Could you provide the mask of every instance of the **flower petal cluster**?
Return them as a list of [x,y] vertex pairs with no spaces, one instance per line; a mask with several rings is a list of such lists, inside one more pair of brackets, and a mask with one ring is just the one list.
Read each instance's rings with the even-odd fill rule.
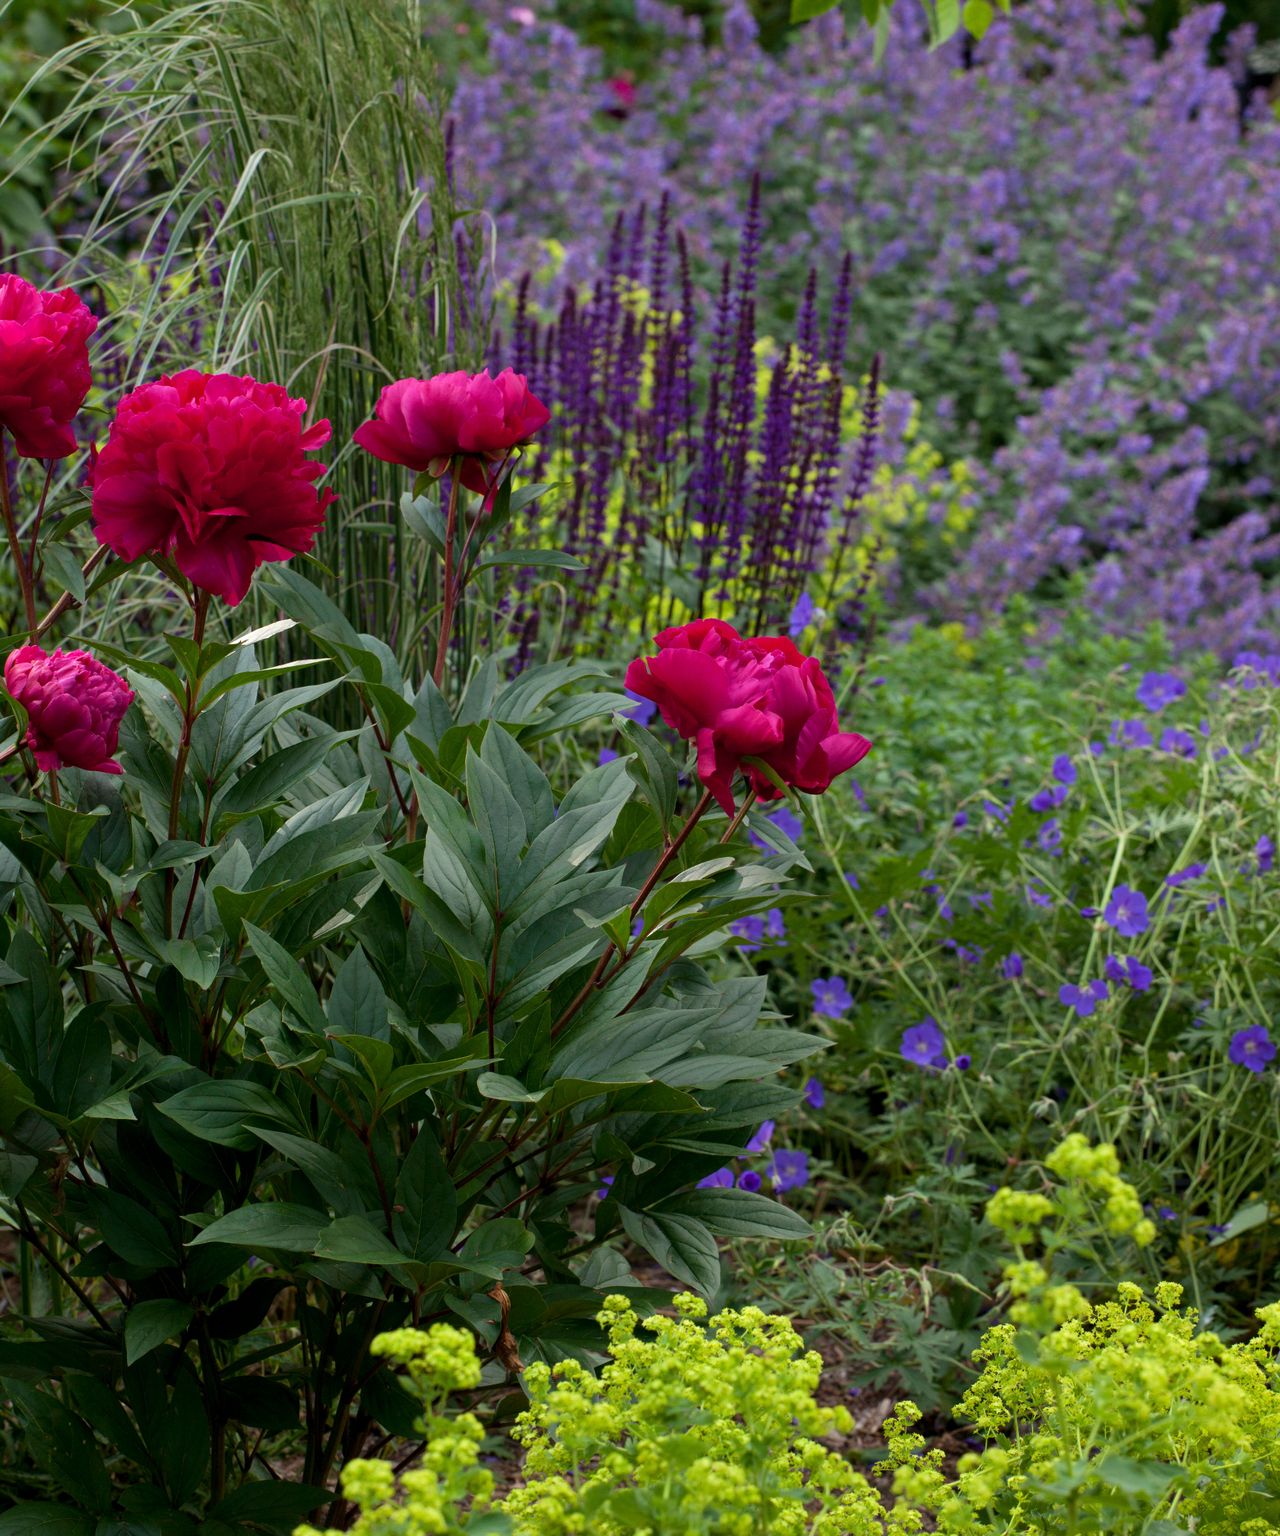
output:
[[124,771],[115,759],[120,724],[135,695],[123,678],[88,653],[80,650],[46,652],[38,645],[26,645],[11,652],[4,665],[5,688],[27,713],[28,724],[23,743],[32,750],[39,770],[52,773],[65,766],[116,775]]
[[356,430],[353,440],[376,458],[440,478],[453,460],[459,458],[462,485],[485,496],[494,488],[494,464],[500,464],[514,448],[527,441],[548,422],[551,413],[530,390],[526,377],[507,367],[493,379],[486,370],[473,375],[460,370],[423,379],[403,378],[381,390],[373,419]]
[[12,273],[0,274],[0,428],[11,433],[19,456],[60,460],[74,452],[77,444],[70,426],[91,387],[87,342],[99,323],[72,290],[44,291]]
[[803,656],[789,638],[777,636],[746,639],[732,626],[718,619],[703,619],[665,630],[656,637],[657,655],[634,659],[626,675],[627,690],[655,701],[666,723],[697,746],[699,778],[728,815],[734,811],[733,778],[743,770],[760,799],[775,799],[781,793],[770,774],[743,759],[757,758],[788,787],[818,794],[864,757],[872,745],[864,736],[840,730],[833,693],[817,659]]
[[93,467],[93,515],[96,538],[129,562],[147,554],[170,558],[192,585],[235,606],[245,597],[256,568],[263,563],[283,561],[310,550],[335,494],[314,486],[326,467],[306,457],[331,437],[327,419],[305,428],[306,401],[290,397],[282,387],[243,376],[186,370],[136,389],[122,399],[107,441]]

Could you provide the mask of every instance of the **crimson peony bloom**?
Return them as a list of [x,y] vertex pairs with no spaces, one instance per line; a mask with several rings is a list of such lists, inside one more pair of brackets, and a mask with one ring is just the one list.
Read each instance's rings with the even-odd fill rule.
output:
[[732,780],[741,767],[760,799],[775,799],[780,793],[773,781],[744,759],[755,757],[766,763],[789,786],[812,794],[824,791],[835,777],[855,765],[870,749],[871,743],[859,734],[840,731],[832,690],[817,660],[803,655],[784,637],[743,638],[734,627],[720,620],[706,619],[664,631],[656,637],[659,654],[631,662],[626,677],[626,688],[655,702],[667,724],[698,746],[698,776],[728,815],[733,813]]
[[707,618],[665,630],[656,637],[658,655],[634,660],[627,669],[626,688],[656,703],[666,723],[697,746],[698,777],[728,815],[734,814],[732,783],[744,756],[759,755],[783,740],[783,720],[761,703],[768,684],[768,671],[730,624]]
[[314,486],[327,467],[304,456],[327,442],[331,434],[327,419],[303,429],[306,401],[290,397],[282,387],[243,376],[186,370],[136,389],[121,400],[106,445],[94,462],[92,506],[96,538],[127,561],[149,554],[170,557],[192,584],[236,606],[245,596],[257,565],[285,560],[310,550],[335,493]]
[[120,723],[135,695],[123,678],[88,653],[80,650],[45,652],[39,645],[26,645],[10,653],[4,665],[4,685],[25,710],[29,721],[24,743],[33,750],[38,768],[48,773],[67,766],[110,774],[123,773],[115,759]]
[[[816,658],[803,656],[788,637],[761,637],[748,640],[745,644],[771,668],[763,704],[783,721],[783,736],[778,744],[757,754],[789,786],[810,793],[823,793],[835,777],[856,765],[871,750],[871,741],[857,733],[840,731],[833,691]],[[748,778],[760,798],[767,800],[779,797],[778,787],[757,769],[748,765]]]
[[76,441],[70,425],[92,385],[87,343],[99,323],[72,290],[42,291],[14,274],[0,274],[0,428],[11,432],[19,456],[52,459],[65,458],[76,450]]
[[452,459],[461,457],[460,480],[468,489],[485,496],[493,490],[493,474],[489,467],[504,460],[513,448],[525,442],[546,424],[551,414],[530,390],[525,376],[506,368],[493,379],[486,370],[471,376],[461,370],[424,379],[403,378],[381,390],[374,418],[355,431],[354,441],[378,459],[437,477],[445,474]]

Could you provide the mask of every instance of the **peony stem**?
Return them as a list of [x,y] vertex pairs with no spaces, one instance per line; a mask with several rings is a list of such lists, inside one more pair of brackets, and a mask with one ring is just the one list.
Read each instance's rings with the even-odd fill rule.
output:
[[0,429],[0,510],[23,599],[28,631],[34,635],[37,623],[34,593],[30,568],[26,561],[22,550],[12,506],[9,486],[8,459],[4,432]]
[[28,555],[28,564],[34,582],[39,535],[43,520],[56,460],[50,459],[47,463],[46,477],[41,491],[30,539]]
[[[178,755],[174,763],[174,787],[169,795],[169,840],[174,840],[178,833],[183,805],[183,781],[186,777],[187,757],[191,756],[191,731],[198,713],[195,703],[200,695],[200,681],[197,677],[194,682],[186,682],[186,702],[183,706],[183,730],[178,741]],[[198,652],[204,648],[204,623],[209,615],[209,592],[199,591],[195,596],[195,621],[192,625],[191,635]]]
[[450,470],[451,482],[446,521],[441,619],[433,675],[433,680],[438,688],[442,687],[446,668],[456,600],[456,579],[454,567],[454,547],[457,530],[458,506],[461,485],[460,478],[461,458],[454,457]]
[[[681,830],[674,839],[667,844],[630,907],[630,916],[634,919],[640,912],[665,871],[678,854],[694,828],[713,802],[711,791],[705,791]],[[559,1034],[577,1013],[603,978],[610,959],[617,947],[610,941],[589,978],[551,1029],[552,1038]],[[624,965],[634,952],[634,948],[619,952]]]
[[719,841],[721,845],[728,843],[738,831],[750,810],[756,801],[757,795],[755,789],[749,789],[742,804]]

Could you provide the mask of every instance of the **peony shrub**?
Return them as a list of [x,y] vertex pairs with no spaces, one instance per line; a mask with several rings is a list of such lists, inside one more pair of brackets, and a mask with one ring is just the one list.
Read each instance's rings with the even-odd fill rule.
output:
[[[804,1236],[800,1215],[761,1192],[701,1188],[732,1145],[796,1101],[779,1070],[821,1046],[801,1030],[759,1026],[764,981],[727,974],[720,958],[729,925],[769,906],[799,856],[749,842],[750,821],[689,792],[664,741],[627,716],[636,704],[596,662],[557,663],[506,675],[475,641],[498,572],[532,558],[499,542],[513,511],[541,488],[512,485],[520,445],[546,415],[513,375],[409,381],[402,420],[431,448],[403,503],[432,573],[409,672],[382,637],[359,633],[298,567],[325,519],[342,516],[315,457],[330,429],[276,383],[187,369],[137,387],[119,404],[85,491],[52,498],[25,474],[0,502],[26,624],[11,640],[3,677],[14,726],[0,746],[9,791],[0,806],[0,1212],[25,1252],[19,1324],[0,1343],[0,1379],[22,1457],[7,1478],[3,1536],[42,1525],[85,1536],[100,1522],[283,1532],[329,1500],[334,1478],[370,1444],[411,1430],[415,1403],[371,1341],[386,1329],[447,1312],[464,1322],[491,1385],[543,1360],[588,1359],[603,1341],[595,1315],[627,1269],[623,1240],[705,1295],[721,1284],[720,1236]],[[83,382],[83,346],[27,348],[24,388],[70,433]],[[566,733],[606,727],[620,744],[612,759],[582,774],[567,771],[556,744]],[[143,620],[121,645],[88,637],[106,600]],[[251,592],[273,621],[242,633],[234,611]],[[145,610],[129,597],[139,564],[158,574]],[[22,312],[75,314],[65,296],[35,296]],[[24,446],[25,424],[2,417],[0,450]]]

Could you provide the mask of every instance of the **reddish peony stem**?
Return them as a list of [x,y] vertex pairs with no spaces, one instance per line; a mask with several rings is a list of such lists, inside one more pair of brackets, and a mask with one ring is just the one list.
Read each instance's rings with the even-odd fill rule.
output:
[[28,631],[34,634],[37,624],[34,593],[31,572],[23,554],[11,501],[8,473],[8,459],[4,432],[0,429],[0,516],[2,516],[16,573],[23,599]]
[[461,485],[460,479],[461,459],[455,457],[450,466],[451,485],[446,520],[441,620],[433,676],[433,680],[438,688],[443,686],[456,604],[456,575],[454,567],[454,547],[457,530],[458,504]]

